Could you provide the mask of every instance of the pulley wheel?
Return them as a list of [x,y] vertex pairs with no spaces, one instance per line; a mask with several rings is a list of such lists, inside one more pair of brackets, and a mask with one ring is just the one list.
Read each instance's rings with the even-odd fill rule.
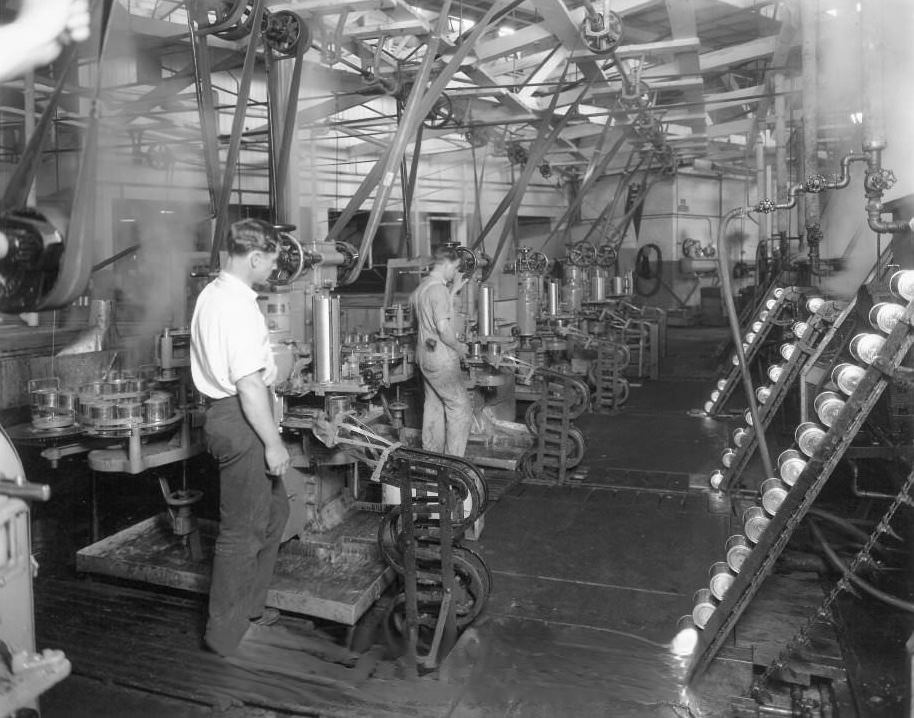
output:
[[300,16],[289,10],[280,10],[263,15],[262,32],[264,42],[273,52],[282,57],[292,57],[298,54],[304,54],[311,47],[311,36],[309,27]]

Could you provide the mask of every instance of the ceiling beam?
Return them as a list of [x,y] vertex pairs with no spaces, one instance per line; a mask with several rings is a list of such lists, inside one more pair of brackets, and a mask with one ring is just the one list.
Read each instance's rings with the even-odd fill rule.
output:
[[393,0],[284,0],[272,1],[268,0],[267,5],[271,10],[288,9],[304,15],[336,15],[346,12],[357,12],[375,10],[391,10],[397,7],[397,3]]
[[756,102],[768,92],[764,85],[755,85],[750,87],[740,89],[727,92],[713,93],[707,93],[704,97],[706,111],[713,111]]
[[752,130],[754,123],[754,119],[748,118],[712,125],[707,127],[706,131],[708,138],[715,138],[728,137],[732,135],[744,135]]

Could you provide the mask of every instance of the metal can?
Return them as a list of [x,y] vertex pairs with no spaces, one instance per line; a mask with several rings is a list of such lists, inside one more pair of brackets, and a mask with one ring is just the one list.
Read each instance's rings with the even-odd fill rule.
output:
[[802,453],[811,458],[825,438],[826,434],[825,430],[814,422],[803,422],[797,428],[795,432],[795,438]]
[[772,382],[777,383],[782,373],[784,368],[782,364],[776,364],[769,366],[767,372],[767,376]]
[[785,360],[789,361],[793,355],[796,349],[795,345],[791,343],[785,343],[781,345],[779,350],[780,354]]
[[725,379],[719,379],[716,384],[716,386],[717,390],[721,390],[721,391],[726,388],[727,384],[727,380]]
[[743,514],[744,535],[753,543],[757,543],[770,522],[763,507],[759,506],[750,506]]
[[804,321],[798,321],[793,324],[792,329],[793,334],[798,338],[801,339],[804,337],[809,330],[809,324]]
[[721,458],[722,463],[725,468],[730,468],[735,457],[736,453],[733,448],[727,447],[723,452]]
[[751,430],[741,427],[735,430],[733,434],[733,443],[738,447],[742,447],[749,439],[751,435]]
[[761,386],[756,389],[756,398],[760,404],[765,404],[771,396],[772,387],[768,385],[764,386]]
[[697,590],[693,597],[693,603],[692,618],[696,627],[700,629],[704,628],[713,613],[715,609],[715,605],[712,593],[707,587]]
[[756,338],[756,333],[751,331],[745,335],[745,339],[746,343],[751,345],[755,340]]
[[744,562],[751,552],[752,548],[747,538],[739,533],[728,537],[726,544],[726,556],[727,564],[734,573],[739,573]]
[[863,367],[848,363],[840,363],[832,370],[832,380],[837,385],[841,392],[849,396],[856,390],[857,386],[865,375],[866,371]]
[[876,334],[868,333],[861,333],[852,338],[849,347],[851,353],[854,358],[866,364],[871,364],[875,359],[881,350],[885,342],[885,337]]
[[807,463],[800,451],[793,449],[789,449],[784,451],[779,455],[778,460],[779,474],[783,482],[789,486],[793,486],[802,472],[805,468]]
[[716,402],[720,396],[720,392],[719,390],[715,390],[711,392],[710,397],[711,401]]
[[761,482],[760,490],[762,506],[769,515],[775,515],[780,508],[790,489],[783,483],[779,477],[773,477]]
[[763,325],[763,321],[755,321],[751,326],[751,331],[757,334],[761,329]]
[[715,490],[719,489],[723,481],[724,477],[724,473],[720,469],[716,469],[710,476],[709,481],[710,486]]
[[806,301],[806,306],[807,310],[811,313],[817,313],[824,307],[825,303],[825,299],[821,297],[811,297]]
[[901,270],[894,273],[891,278],[889,284],[890,291],[897,297],[910,301],[914,298],[914,270]]
[[826,391],[819,394],[814,401],[814,409],[821,422],[827,427],[831,427],[844,407],[846,403],[838,393],[830,391]]
[[868,315],[869,321],[873,328],[886,333],[890,333],[904,314],[905,310],[904,306],[900,304],[892,302],[882,302],[874,305],[871,309]]
[[767,310],[762,310],[759,314],[759,320],[763,322],[767,320],[771,313]]
[[722,600],[726,592],[734,582],[735,578],[735,574],[731,572],[729,565],[725,562],[715,562],[709,570],[709,588],[715,599]]

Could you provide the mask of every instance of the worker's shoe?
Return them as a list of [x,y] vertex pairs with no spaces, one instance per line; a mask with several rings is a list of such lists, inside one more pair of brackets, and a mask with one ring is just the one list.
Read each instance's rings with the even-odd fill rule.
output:
[[277,623],[280,618],[280,610],[273,608],[265,608],[262,614],[255,618],[250,619],[250,624],[257,626],[271,626]]

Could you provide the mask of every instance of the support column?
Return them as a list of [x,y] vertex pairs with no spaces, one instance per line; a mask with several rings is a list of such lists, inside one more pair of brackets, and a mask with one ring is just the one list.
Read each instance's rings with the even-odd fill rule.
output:
[[[817,52],[819,0],[804,0],[800,3],[801,11],[802,33],[803,124],[803,178],[818,174],[818,73]],[[819,198],[817,194],[804,193],[804,216],[811,272],[816,275],[819,270],[819,246],[821,238]]]

